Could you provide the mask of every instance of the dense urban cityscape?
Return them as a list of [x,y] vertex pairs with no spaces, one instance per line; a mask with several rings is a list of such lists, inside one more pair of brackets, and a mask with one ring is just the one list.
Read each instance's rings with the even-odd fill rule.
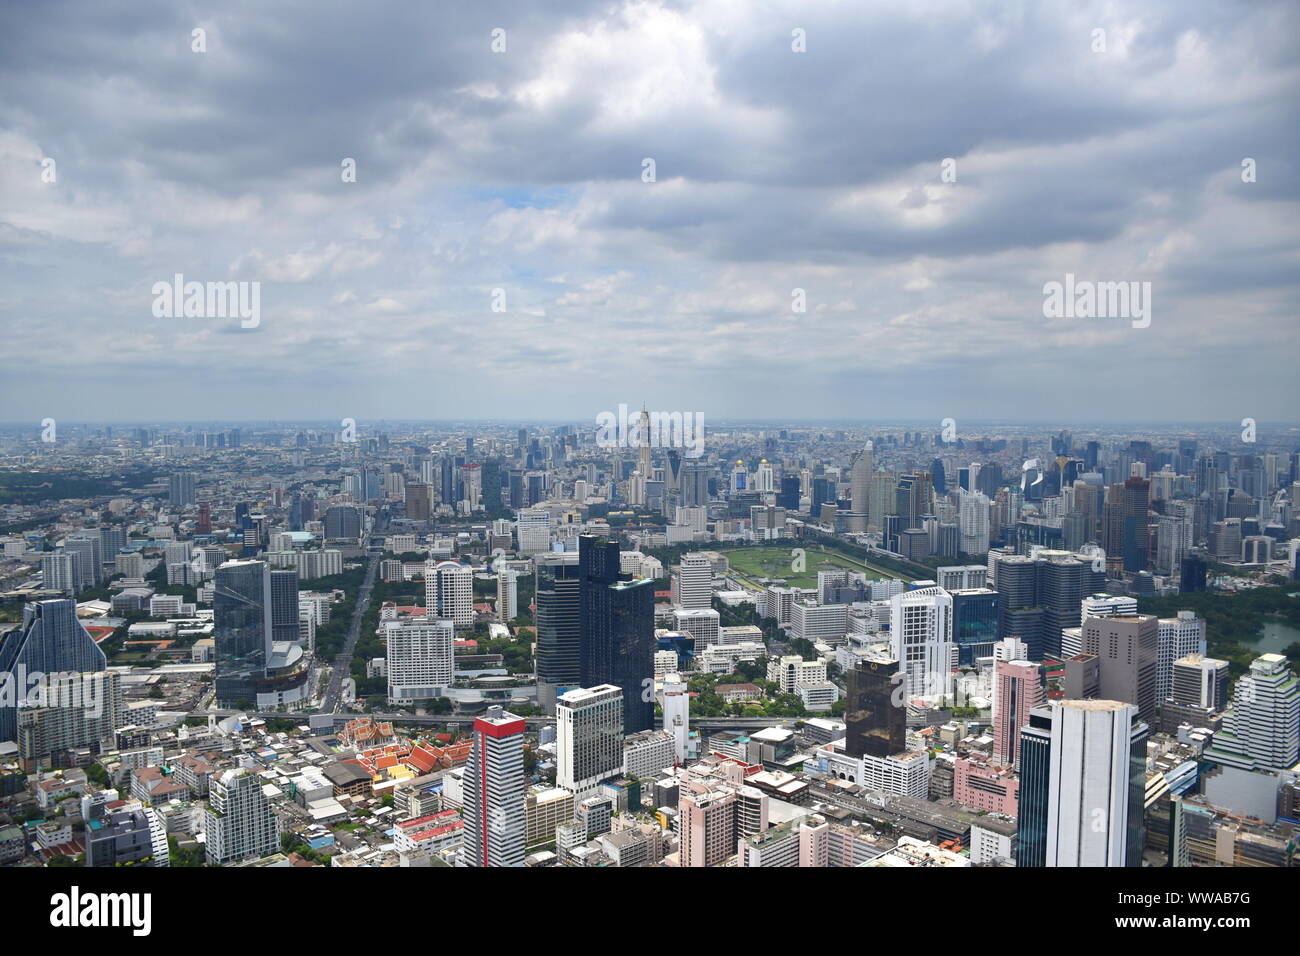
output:
[[[548,0],[367,0],[54,0],[0,6],[0,857],[10,928],[183,940],[199,927],[276,945],[315,930],[325,900],[293,873],[328,868],[329,944],[375,946],[380,915],[449,889],[480,937],[497,910],[534,904],[542,938],[607,942],[627,936],[630,907],[589,907],[611,923],[552,928],[534,882],[671,869],[688,933],[704,922],[690,872],[781,903],[803,899],[760,871],[795,869],[831,905],[870,894],[869,944],[916,944],[885,871],[970,869],[956,897],[930,872],[921,903],[970,910],[975,927],[1034,927],[1042,939],[1136,929],[1295,934],[1282,870],[1300,866],[1300,10],[1295,0]],[[484,868],[514,868],[524,882],[492,886]],[[955,911],[926,937],[958,937]]]
[[0,859],[9,866],[1044,867],[1292,867],[1300,805],[1300,444],[1294,426],[1105,430],[939,423],[898,427],[722,422],[683,442],[682,414],[625,410],[581,424],[429,423],[60,425],[56,442],[32,426],[3,432],[0,672],[8,682],[0,716]]

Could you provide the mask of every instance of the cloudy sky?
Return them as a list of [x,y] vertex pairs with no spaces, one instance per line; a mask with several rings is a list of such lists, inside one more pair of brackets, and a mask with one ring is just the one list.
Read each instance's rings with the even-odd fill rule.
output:
[[[547,417],[585,419],[623,402],[714,417],[1239,421],[1300,419],[1300,5],[1288,2],[990,3],[676,2],[135,2],[7,4],[0,12],[0,420]],[[1152,283],[1150,327],[1121,318],[1044,318],[1043,285],[1071,273],[1084,280]],[[260,282],[261,324],[245,330],[236,318],[155,318],[153,286],[179,273],[188,281]],[[356,160],[356,182],[343,182],[343,159]],[[1254,159],[1255,182],[1243,182],[1242,159]]]

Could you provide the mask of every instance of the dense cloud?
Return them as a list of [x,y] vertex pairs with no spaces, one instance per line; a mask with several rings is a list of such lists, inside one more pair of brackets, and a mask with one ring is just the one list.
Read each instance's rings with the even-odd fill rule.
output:
[[[0,9],[0,316],[6,338],[2,419],[453,417],[588,417],[623,400],[723,417],[1179,420],[1295,419],[1300,403],[1300,216],[1300,9],[1289,3],[767,3],[256,3],[159,3],[57,3]],[[151,288],[178,273],[198,282],[260,281],[262,317],[255,329],[221,318],[155,318]],[[1069,273],[1094,281],[1152,283],[1153,320],[1044,318],[1042,286]],[[342,182],[342,159],[356,159],[357,182]],[[807,312],[792,312],[792,289],[806,290]],[[206,30],[206,53],[191,51],[194,28]],[[1241,181],[1244,157],[1256,161],[1257,181]],[[56,161],[57,182],[41,181],[45,157]],[[491,51],[493,29],[505,29],[506,52]],[[642,182],[643,159],[654,158],[656,182]],[[943,160],[955,159],[956,183],[942,179]],[[504,290],[507,312],[491,311],[495,289]],[[791,51],[794,30],[806,34],[806,53]]]

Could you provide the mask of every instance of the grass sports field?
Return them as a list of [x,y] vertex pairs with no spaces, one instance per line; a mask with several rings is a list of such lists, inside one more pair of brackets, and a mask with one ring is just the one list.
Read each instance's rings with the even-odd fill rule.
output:
[[722,551],[737,575],[748,578],[756,585],[761,578],[785,578],[788,587],[816,587],[818,571],[834,568],[845,568],[864,573],[869,580],[884,577],[898,577],[892,573],[874,568],[834,551],[819,550],[814,545],[805,548],[804,568],[802,572],[792,571],[794,555],[789,549],[756,547]]

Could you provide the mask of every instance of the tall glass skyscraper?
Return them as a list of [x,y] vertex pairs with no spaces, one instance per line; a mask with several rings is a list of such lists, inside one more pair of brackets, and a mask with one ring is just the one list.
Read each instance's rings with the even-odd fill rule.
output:
[[263,561],[227,561],[216,570],[214,581],[214,636],[216,660],[215,692],[218,703],[223,706],[256,705],[257,679],[264,676],[271,649],[273,629],[270,566]]
[[893,699],[894,690],[900,685],[897,660],[861,660],[847,675],[847,697],[844,717],[846,725],[846,752],[851,756],[888,757],[906,750],[906,707],[901,699],[896,703]]
[[581,685],[580,589],[578,555],[572,552],[535,555],[536,580],[537,672],[539,704],[547,715],[554,715],[556,696]]
[[275,569],[270,572],[270,587],[272,610],[272,637],[274,641],[296,641],[299,637],[299,596],[298,573],[297,569]]
[[654,674],[654,579],[631,580],[630,576],[620,574],[619,544],[591,535],[580,535],[579,544],[581,685],[587,687],[610,683],[624,691],[624,733],[629,734],[652,728],[654,700],[652,690]]
[[959,664],[963,666],[974,666],[977,658],[993,656],[993,646],[999,639],[999,592],[986,588],[950,590],[953,600],[953,639],[959,650]]

